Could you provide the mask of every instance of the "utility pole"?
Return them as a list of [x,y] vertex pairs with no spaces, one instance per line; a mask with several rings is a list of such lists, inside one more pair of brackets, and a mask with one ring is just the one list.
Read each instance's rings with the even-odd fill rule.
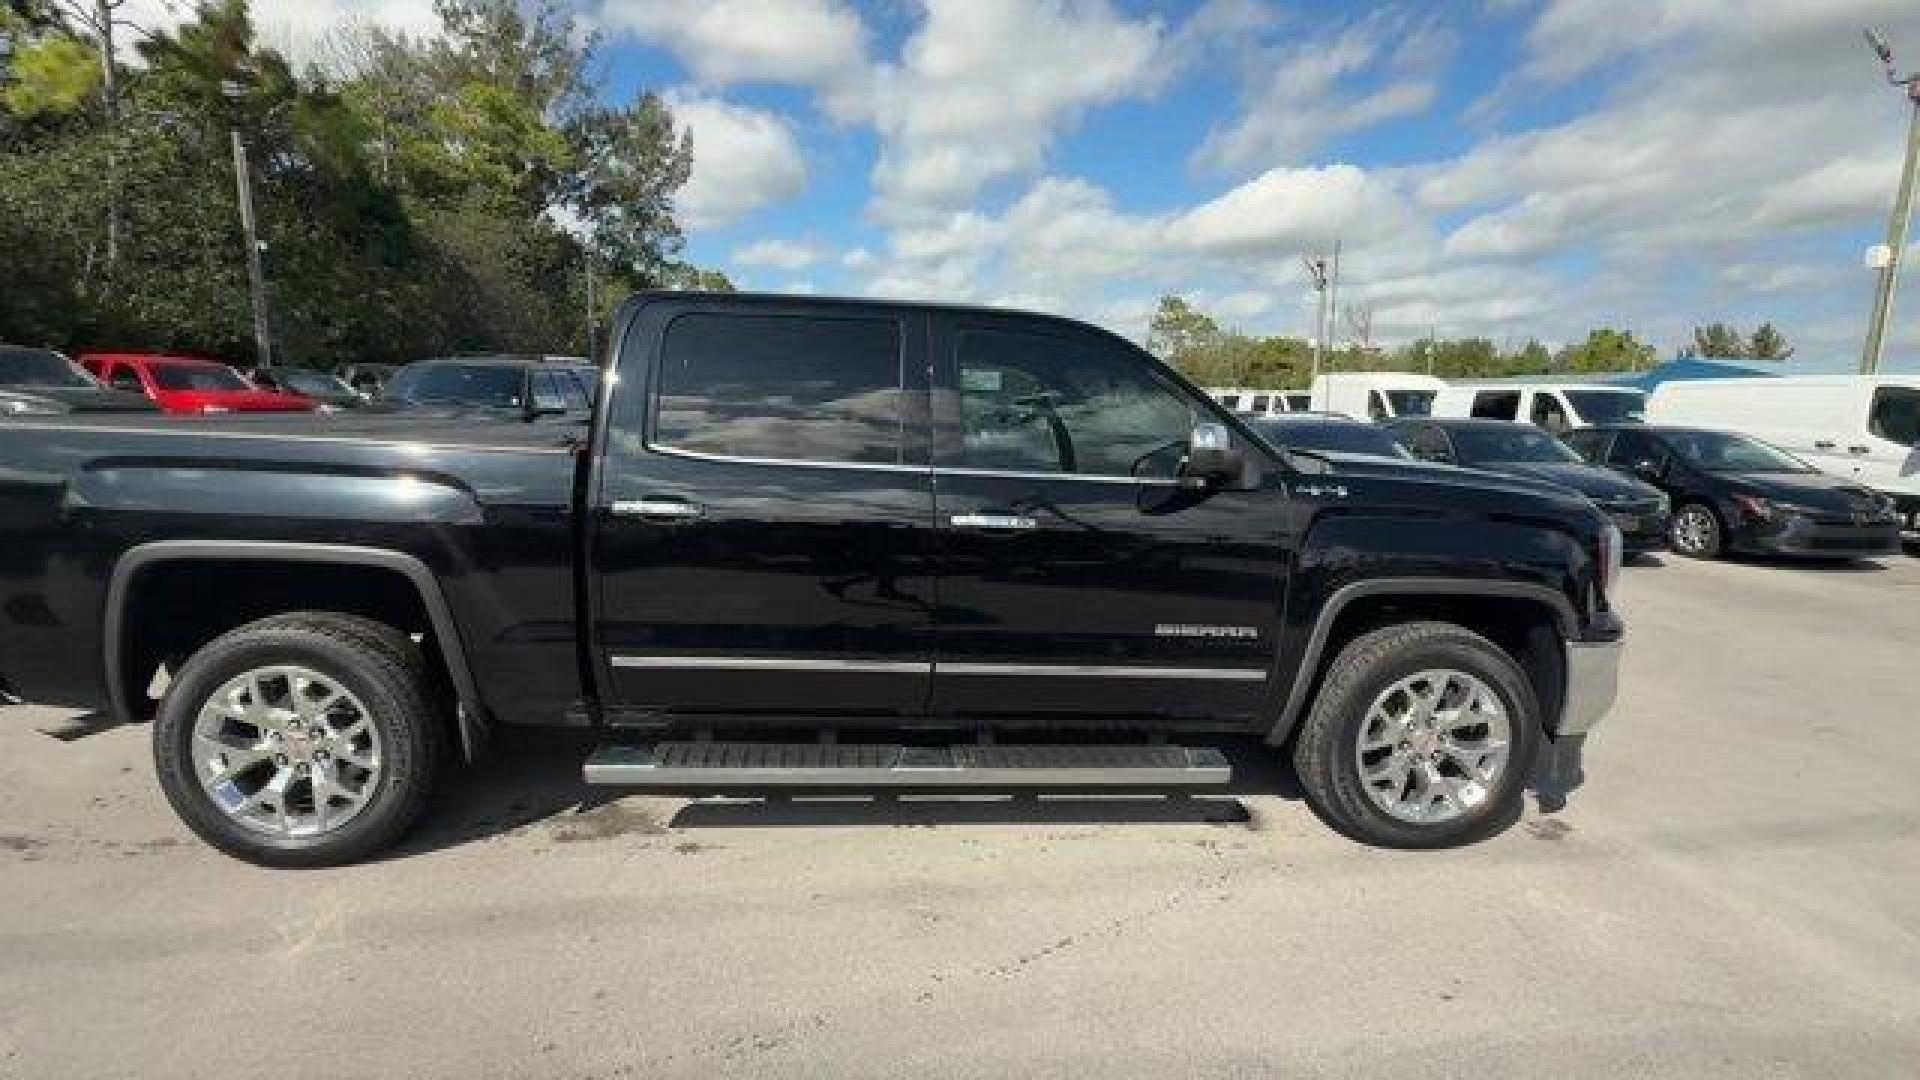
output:
[[114,41],[114,4],[107,0],[96,0],[95,16],[98,23],[103,81],[104,112],[108,134],[108,143],[106,163],[109,187],[106,256],[109,276],[117,265],[120,246],[121,218],[121,195],[118,163],[119,111],[119,91]]
[[[1329,298],[1329,313],[1328,330],[1329,336],[1335,332],[1339,316],[1338,296],[1340,273],[1341,238],[1336,237],[1333,242],[1332,260],[1328,286]],[[1329,352],[1328,366],[1330,369],[1335,359],[1335,353]]]
[[596,288],[593,252],[589,249],[584,251],[585,259],[585,313],[587,344],[587,357],[590,362],[597,363],[597,329],[596,306]]
[[238,128],[230,130],[237,195],[246,249],[258,362],[259,368],[273,367],[270,324],[261,255],[261,244],[258,238],[246,148]]
[[1302,258],[1311,287],[1316,291],[1317,301],[1313,348],[1311,352],[1311,378],[1317,379],[1321,371],[1325,356],[1328,312],[1327,290],[1329,281],[1327,260],[1308,256]]
[[1866,39],[1884,66],[1888,84],[1903,88],[1912,105],[1907,144],[1900,184],[1889,221],[1885,250],[1879,270],[1877,286],[1860,368],[1862,375],[1876,374],[1880,366],[1909,225],[1917,161],[1920,157],[1920,74],[1901,76],[1897,74],[1891,49],[1884,36],[1868,29]]

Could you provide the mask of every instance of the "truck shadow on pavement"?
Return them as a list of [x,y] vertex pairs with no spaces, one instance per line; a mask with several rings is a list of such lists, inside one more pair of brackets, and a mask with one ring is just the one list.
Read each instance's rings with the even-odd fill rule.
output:
[[[1247,800],[1262,796],[1294,801],[1304,798],[1298,779],[1283,753],[1251,737],[1218,743],[1234,768],[1230,784],[1181,792],[1105,792],[1017,794],[991,792],[896,796],[856,792],[690,799],[664,795],[660,811],[626,801],[633,791],[585,785],[579,770],[594,741],[587,733],[509,731],[499,734],[481,763],[448,777],[421,827],[387,857],[396,858],[501,839],[535,826],[551,830],[553,840],[604,839],[623,834],[666,835],[684,830],[835,827],[890,828],[1022,824],[1237,824],[1256,829],[1262,826]],[[1567,794],[1583,780],[1579,746],[1545,754],[1527,784],[1541,813],[1552,813],[1565,805]]]

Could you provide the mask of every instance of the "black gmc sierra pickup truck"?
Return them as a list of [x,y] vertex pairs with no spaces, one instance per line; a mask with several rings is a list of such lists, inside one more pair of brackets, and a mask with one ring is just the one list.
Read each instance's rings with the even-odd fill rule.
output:
[[160,783],[175,810],[204,840],[266,865],[320,865],[359,859],[394,841],[418,816],[442,763],[478,753],[495,724],[575,724],[599,732],[586,781],[664,791],[1179,789],[1227,781],[1227,758],[1208,739],[1253,732],[1290,753],[1312,806],[1329,823],[1365,843],[1424,848],[1468,842],[1511,823],[1545,742],[1576,747],[1613,701],[1621,624],[1610,608],[1620,536],[1591,504],[1550,486],[1409,462],[1333,461],[1266,445],[1192,386],[1123,338],[1063,318],[972,308],[770,296],[652,293],[630,300],[615,317],[603,387],[590,420],[443,414],[191,419],[131,416],[20,417],[0,423],[0,687],[9,697],[149,722]]

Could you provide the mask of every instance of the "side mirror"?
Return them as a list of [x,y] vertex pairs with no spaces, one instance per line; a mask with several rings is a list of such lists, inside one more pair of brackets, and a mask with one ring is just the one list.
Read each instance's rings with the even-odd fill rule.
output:
[[1203,423],[1195,426],[1190,435],[1184,473],[1187,478],[1208,483],[1231,483],[1240,481],[1245,464],[1243,453],[1235,444],[1228,428],[1221,424]]

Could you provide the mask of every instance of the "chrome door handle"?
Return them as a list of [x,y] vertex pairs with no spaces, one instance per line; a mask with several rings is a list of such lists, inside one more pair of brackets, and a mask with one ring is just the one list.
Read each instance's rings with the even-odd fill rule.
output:
[[1825,450],[1831,450],[1836,447],[1836,443],[1831,440],[1817,440],[1812,444],[1816,449]]
[[619,500],[611,503],[611,511],[615,516],[662,519],[688,519],[702,517],[705,512],[703,507],[697,504],[671,500]]
[[1848,447],[1849,453],[1856,455],[1865,455],[1871,452],[1869,447],[1865,445],[1852,445]]
[[1029,517],[1010,515],[976,514],[957,514],[950,517],[950,523],[957,527],[1002,531],[1014,531],[1031,530],[1037,528],[1037,521]]

